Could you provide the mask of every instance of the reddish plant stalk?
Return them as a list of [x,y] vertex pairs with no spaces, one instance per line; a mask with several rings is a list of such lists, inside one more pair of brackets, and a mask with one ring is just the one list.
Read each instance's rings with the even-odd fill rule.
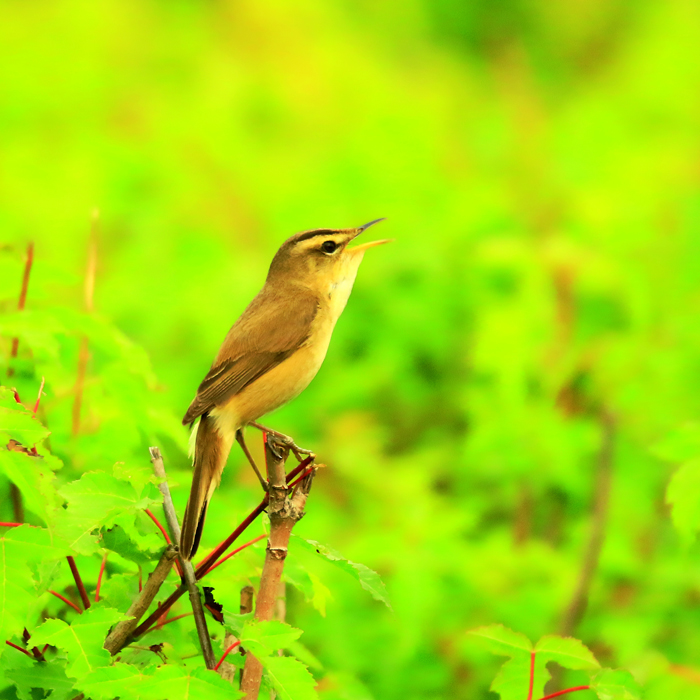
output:
[[147,630],[143,633],[144,635],[156,629],[159,629],[168,624],[172,622],[176,621],[185,617],[192,616],[193,614],[192,612],[188,612],[173,617],[165,620],[161,624],[157,624]]
[[[145,513],[149,516],[161,532],[167,544],[169,545],[171,544],[171,540],[167,532],[163,526],[156,517],[149,509],[145,509]],[[180,563],[177,558],[174,563],[180,577],[182,578],[182,571]]]
[[[18,304],[18,310],[22,311],[25,307],[28,289],[29,280],[34,258],[34,245],[32,241],[27,248],[27,254]],[[16,358],[18,353],[19,339],[17,336],[12,339],[11,352],[11,359]],[[11,376],[14,372],[13,367],[8,367],[7,372],[7,377]]]
[[236,554],[259,541],[264,538],[268,536],[265,532],[264,534],[260,535],[252,540],[244,544],[227,555],[219,560],[208,569],[203,575],[208,575],[216,568],[232,557]]
[[33,410],[33,415],[36,416],[40,403],[45,383],[45,377],[42,376],[42,380],[37,397]]
[[238,646],[240,645],[240,641],[236,641],[236,642],[230,645],[216,664],[212,670],[217,671],[230,652],[234,650]]
[[78,614],[82,614],[82,610],[74,603],[59,593],[53,590],[47,591],[61,600],[65,603],[72,607]]
[[105,553],[102,560],[100,568],[96,585],[95,596],[95,603],[99,602],[99,595],[103,576],[108,556],[108,553]]
[[539,700],[550,700],[553,698],[561,696],[570,693],[582,690],[589,690],[591,686],[585,685],[583,686],[578,686],[562,690],[556,692],[543,697]]
[[32,654],[28,651],[21,647],[13,643],[6,639],[5,643],[10,646],[23,653],[31,658],[33,658]]
[[531,653],[530,666],[529,691],[528,692],[527,700],[532,700],[534,684],[535,660],[536,654],[534,651]]
[[22,525],[23,525],[23,523],[9,522],[0,522],[0,527],[18,527]]
[[90,607],[90,601],[85,587],[83,583],[75,561],[72,555],[66,556],[74,579],[82,601],[83,605],[86,610]]

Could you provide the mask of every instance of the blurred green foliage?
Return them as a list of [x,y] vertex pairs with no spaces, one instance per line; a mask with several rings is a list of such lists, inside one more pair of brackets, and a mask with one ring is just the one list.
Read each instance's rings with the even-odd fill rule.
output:
[[[306,558],[325,617],[292,589],[287,619],[305,632],[302,641],[321,664],[321,698],[486,698],[497,664],[467,641],[468,628],[500,622],[533,638],[560,631],[585,561],[599,484],[603,415],[613,416],[612,482],[602,553],[577,634],[606,666],[630,668],[651,700],[699,698],[700,568],[696,543],[698,490],[700,346],[697,281],[700,270],[699,128],[697,38],[700,7],[690,0],[581,0],[559,4],[544,0],[357,2],[214,0],[3,0],[0,4],[0,298],[3,372],[29,407],[46,377],[39,416],[51,431],[50,450],[65,463],[55,478],[59,486],[119,462],[147,466],[149,443],[163,447],[177,508],[183,510],[188,488],[187,433],[178,423],[228,328],[259,288],[278,244],[295,231],[322,226],[346,227],[386,215],[382,233],[397,242],[368,254],[322,370],[304,395],[266,421],[315,449],[325,464],[298,532],[382,573],[394,611],[372,600],[346,573]],[[203,547],[213,546],[258,500],[254,477],[235,451],[208,518]],[[263,557],[255,546],[211,575],[218,595],[230,608]],[[95,313],[84,313],[83,284],[91,211],[100,208]],[[72,428],[78,357],[83,336],[90,348],[78,434]],[[25,312],[16,312],[27,242],[37,250]],[[101,556],[86,552],[78,563],[93,588]],[[679,464],[679,480],[669,491],[681,539],[672,526],[664,491]],[[115,600],[126,564],[107,567]],[[1,499],[0,520],[12,520],[12,502]],[[53,586],[70,586],[70,573],[61,569]],[[19,357],[10,361],[11,338],[19,338]],[[29,523],[44,516],[25,502]],[[61,604],[53,598],[45,603],[55,617]]]

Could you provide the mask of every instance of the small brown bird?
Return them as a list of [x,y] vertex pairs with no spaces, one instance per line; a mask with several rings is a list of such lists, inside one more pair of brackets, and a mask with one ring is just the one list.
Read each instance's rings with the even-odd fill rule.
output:
[[193,558],[198,547],[208,504],[219,482],[234,440],[238,441],[264,487],[265,483],[246,446],[242,430],[248,425],[262,428],[254,421],[298,396],[316,375],[325,357],[333,329],[347,302],[360,264],[367,249],[390,241],[379,240],[348,248],[350,242],[373,224],[383,220],[379,219],[358,228],[346,229],[318,229],[295,234],[284,243],[273,258],[265,284],[228,333],[210,370],[201,384],[183,420],[185,426],[200,418],[194,434],[194,471],[192,485],[183,521],[180,550],[187,559]]

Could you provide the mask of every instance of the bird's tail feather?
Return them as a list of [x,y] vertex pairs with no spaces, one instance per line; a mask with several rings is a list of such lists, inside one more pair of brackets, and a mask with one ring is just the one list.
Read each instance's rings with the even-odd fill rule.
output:
[[213,492],[218,485],[231,447],[231,442],[219,432],[212,417],[204,415],[200,420],[197,430],[194,448],[194,469],[191,489],[183,520],[180,542],[180,550],[184,558],[188,560],[195,556],[201,538],[207,507]]

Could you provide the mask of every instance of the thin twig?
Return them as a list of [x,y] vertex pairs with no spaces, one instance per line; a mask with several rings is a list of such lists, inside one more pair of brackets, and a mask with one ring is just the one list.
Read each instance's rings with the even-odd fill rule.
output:
[[219,566],[232,557],[243,550],[268,536],[266,533],[260,535],[252,540],[242,545],[228,554],[224,557],[223,557],[207,570],[203,575],[207,575]]
[[61,600],[65,603],[72,607],[78,614],[82,614],[82,611],[79,606],[74,603],[59,593],[53,590],[47,591]]
[[105,640],[104,647],[114,656],[129,640],[141,617],[150,606],[171,569],[172,563],[177,555],[176,549],[170,544],[164,551],[154,571],[150,574],[140,595],[132,604],[126,612],[127,619],[121,621],[112,629]]
[[[194,615],[192,612],[188,612],[173,617],[165,620],[160,626],[161,627],[178,620],[187,617]],[[159,628],[159,626],[155,625],[144,632],[144,635]]]
[[[304,514],[304,508],[313,479],[314,473],[309,474],[297,487],[290,499],[288,495],[289,488],[285,470],[285,462],[289,452],[289,448],[276,442],[265,433],[265,451],[269,490],[269,504],[267,509],[270,519],[270,532],[255,610],[255,620],[266,621],[273,619],[275,606],[292,528]],[[248,652],[242,676],[241,687],[247,700],[257,700],[261,684],[263,668],[259,660],[252,654]]]
[[223,655],[215,665],[213,670],[218,671],[220,666],[224,661],[230,652],[234,650],[236,647],[240,645],[240,641],[236,641],[228,646]]
[[23,525],[25,523],[19,522],[0,522],[0,527],[11,527],[9,528],[15,527],[19,527]]
[[73,556],[69,555],[65,558],[67,558],[71,571],[82,601],[83,605],[86,610],[90,607],[90,601],[85,587],[83,583],[74,558]]
[[10,646],[28,656],[31,658],[33,658],[32,654],[28,651],[17,645],[13,643],[6,639],[5,643]]
[[[163,526],[153,513],[149,509],[145,509],[145,512],[151,519],[161,532],[167,544],[171,544],[171,540],[167,532]],[[181,578],[183,574],[180,563],[176,558],[175,563],[178,573]]]
[[33,414],[35,417],[39,408],[43,391],[45,384],[45,378],[43,375],[42,378],[39,390],[35,404],[33,410]]
[[95,603],[99,602],[99,595],[102,581],[108,556],[108,552],[105,552],[101,564],[96,585],[95,596]]
[[579,686],[573,687],[552,693],[541,698],[540,700],[550,700],[553,698],[561,696],[570,693],[578,691],[591,689],[589,685]]
[[[88,246],[88,256],[85,276],[84,291],[85,308],[88,313],[92,313],[94,309],[94,292],[97,262],[97,230],[99,218],[99,211],[94,209]],[[80,426],[82,402],[87,365],[90,356],[88,336],[83,336],[80,343],[76,381],[74,389],[74,400],[72,410],[72,435],[77,436],[80,430]]]
[[560,630],[561,636],[573,636],[576,628],[586,609],[591,585],[595,576],[602,547],[604,543],[612,478],[613,454],[615,435],[615,420],[608,412],[604,411],[601,415],[602,441],[598,459],[598,468],[594,488],[593,519],[588,543],[585,551],[577,585],[563,618]]
[[[185,560],[180,554],[180,560],[186,587],[188,591],[200,643],[205,662],[208,669],[213,669],[216,662],[213,652],[199,590],[197,584],[193,565],[190,560]],[[176,542],[180,541],[180,529],[167,482],[162,457],[160,451],[157,447],[150,447],[151,459],[156,476],[160,479],[159,488],[163,496],[163,507],[172,539]]]
[[[34,256],[34,243],[30,242],[27,248],[27,252],[22,282],[18,303],[18,311],[24,310],[26,302],[28,287]],[[16,358],[18,354],[19,341],[19,337],[13,337],[10,356],[11,360]],[[8,378],[14,374],[14,368],[8,364],[7,373]]]

